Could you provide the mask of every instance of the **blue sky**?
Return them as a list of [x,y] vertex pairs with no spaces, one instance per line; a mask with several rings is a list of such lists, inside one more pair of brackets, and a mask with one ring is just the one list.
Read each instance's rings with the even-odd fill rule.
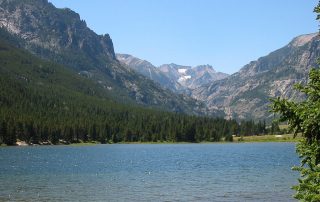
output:
[[110,33],[116,53],[127,53],[149,61],[157,66],[162,64],[173,63],[193,66],[203,64],[209,64],[219,71],[229,73],[233,73],[249,62],[267,54],[285,45],[296,36],[318,31],[318,24],[312,11],[318,0],[312,0],[182,0],[92,0],[88,1],[82,0],[48,0],[59,8],[67,7],[79,13],[82,19],[86,21],[88,26],[98,34]]

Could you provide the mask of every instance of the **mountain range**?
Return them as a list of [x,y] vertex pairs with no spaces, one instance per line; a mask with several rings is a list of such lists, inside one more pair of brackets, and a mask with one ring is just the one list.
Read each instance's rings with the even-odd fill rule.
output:
[[272,119],[274,115],[269,112],[270,98],[280,97],[299,100],[304,97],[294,89],[294,84],[299,83],[306,83],[310,69],[317,66],[317,59],[320,55],[320,39],[318,33],[297,36],[287,45],[273,52],[268,55],[251,62],[240,69],[240,71],[224,79],[200,87],[192,91],[192,97],[206,102],[207,106],[214,109],[218,108],[223,109],[226,118],[249,119],[261,120],[262,119]]
[[208,65],[200,65],[192,67],[190,66],[179,65],[172,63],[170,64],[166,64],[162,65],[159,67],[160,71],[164,73],[166,75],[171,79],[176,81],[186,88],[192,90],[199,87],[227,77],[229,75],[224,73],[218,72],[215,71],[212,66]]
[[35,56],[62,66],[70,73],[86,80],[90,83],[91,93],[97,93],[102,97],[127,105],[139,105],[145,107],[175,112],[199,115],[222,116],[228,119],[239,119],[270,120],[274,117],[269,111],[269,99],[277,96],[293,99],[300,99],[304,98],[292,88],[295,83],[306,82],[310,68],[316,66],[317,59],[320,55],[319,35],[315,34],[309,34],[296,37],[287,45],[267,55],[249,63],[234,74],[230,75],[215,71],[211,65],[187,66],[189,65],[166,64],[156,67],[149,62],[127,54],[115,54],[113,42],[108,34],[99,35],[86,26],[86,22],[80,18],[79,14],[69,9],[58,9],[46,0],[0,0],[0,26],[2,30],[10,35],[11,42],[14,46],[27,51]]
[[[287,45],[261,58],[246,65],[237,72],[231,75],[217,72],[209,65],[201,65],[194,67],[179,65],[173,63],[162,65],[158,67],[153,66],[150,62],[130,56],[130,58],[134,58],[135,64],[129,61],[124,61],[123,58],[117,56],[118,60],[125,63],[136,71],[148,76],[140,71],[144,68],[143,64],[148,64],[149,67],[167,77],[170,81],[165,83],[170,83],[181,84],[172,86],[171,89],[178,85],[181,89],[174,89],[177,93],[185,93],[197,100],[201,101],[206,104],[209,114],[220,110],[226,119],[238,119],[273,120],[273,114],[269,112],[270,98],[280,97],[300,100],[303,96],[294,90],[294,84],[299,83],[306,83],[309,71],[311,67],[316,67],[316,63],[317,59],[320,55],[319,35],[316,33],[299,36],[295,38]],[[149,78],[154,80],[161,85],[163,84],[154,77],[149,76]],[[181,90],[182,85],[183,91]]]
[[116,54],[116,58],[124,65],[128,66],[127,67],[132,69],[138,73],[143,75],[154,81],[159,84],[165,89],[169,89],[175,92],[179,92],[184,89],[182,85],[174,80],[171,79],[157,68],[149,62],[148,61],[137,58],[128,54]]
[[0,0],[0,26],[20,39],[17,45],[44,59],[63,65],[76,73],[92,80],[97,83],[105,89],[104,93],[108,95],[118,102],[126,104],[130,103],[155,108],[171,111],[193,114],[200,114],[206,111],[201,108],[201,103],[187,96],[176,94],[159,86],[149,79],[122,65],[116,59],[112,40],[108,34],[102,35],[98,35],[87,26],[85,21],[80,19],[80,15],[69,9],[58,9],[46,0]]
[[212,66],[208,65],[200,65],[192,67],[190,66],[178,65],[173,63],[169,64],[164,64],[158,67],[154,66],[150,62],[138,58],[128,54],[116,54],[116,58],[123,64],[128,66],[128,67],[141,74],[156,82],[166,89],[169,89],[177,93],[183,93],[190,94],[191,90],[199,87],[227,77],[229,75],[227,74],[215,71]]

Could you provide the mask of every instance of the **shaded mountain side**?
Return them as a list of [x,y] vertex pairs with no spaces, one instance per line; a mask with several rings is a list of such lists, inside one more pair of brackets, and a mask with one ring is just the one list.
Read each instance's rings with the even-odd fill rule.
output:
[[114,96],[115,100],[122,103],[133,102],[148,107],[154,107],[166,110],[194,114],[201,114],[206,111],[200,103],[186,96],[177,95],[168,90],[164,90],[160,86],[143,76],[122,65],[116,60],[112,41],[109,35],[98,35],[88,28],[84,20],[80,20],[80,15],[69,9],[58,9],[46,0],[0,0],[0,26],[21,39],[17,45],[26,49],[36,55],[49,60],[63,65],[68,68],[72,69],[75,73],[90,79],[106,90],[109,94]]
[[226,118],[249,119],[272,119],[273,115],[269,111],[269,98],[282,97],[293,99],[303,99],[302,95],[296,92],[293,87],[295,83],[306,82],[310,68],[316,66],[317,59],[320,55],[320,49],[319,36],[316,34],[309,34],[297,37],[284,47],[275,51],[264,57],[259,58],[257,61],[253,61],[246,65],[238,72],[222,80],[214,82],[208,85],[199,87],[192,92],[193,97],[200,100],[205,101],[210,109],[223,109]]

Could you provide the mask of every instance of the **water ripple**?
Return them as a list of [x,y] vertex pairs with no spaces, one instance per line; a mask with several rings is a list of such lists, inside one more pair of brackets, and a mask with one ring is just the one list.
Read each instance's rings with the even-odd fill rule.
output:
[[294,144],[288,143],[261,143],[257,144],[196,144],[142,145],[102,145],[83,147],[61,146],[27,147],[22,148],[16,147],[0,148],[0,182],[0,201],[134,201],[294,201],[291,197],[293,191],[289,188],[297,182],[298,173],[291,171],[291,167],[298,164],[298,159],[295,153]]

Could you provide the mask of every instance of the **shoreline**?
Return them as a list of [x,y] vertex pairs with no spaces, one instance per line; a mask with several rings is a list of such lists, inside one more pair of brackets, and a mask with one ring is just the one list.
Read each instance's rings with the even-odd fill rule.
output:
[[[289,142],[296,143],[303,138],[300,136],[298,136],[294,138],[292,134],[286,134],[284,135],[269,135],[253,136],[233,137],[233,141],[224,141],[224,140],[216,142],[205,141],[201,142],[178,142],[168,141],[146,142],[125,142],[109,143],[105,143],[108,144],[224,144],[231,143],[235,144],[242,143],[250,143],[279,142]],[[80,146],[90,146],[94,145],[103,144],[97,141],[85,142],[73,143],[69,143],[65,141],[61,141],[57,144],[53,144],[49,141],[43,142],[38,143],[40,144],[30,144],[24,141],[20,141],[18,140],[15,145],[10,145],[10,146],[3,144],[0,145],[0,147],[7,147],[15,146],[19,147],[38,146],[57,146],[61,145]]]

